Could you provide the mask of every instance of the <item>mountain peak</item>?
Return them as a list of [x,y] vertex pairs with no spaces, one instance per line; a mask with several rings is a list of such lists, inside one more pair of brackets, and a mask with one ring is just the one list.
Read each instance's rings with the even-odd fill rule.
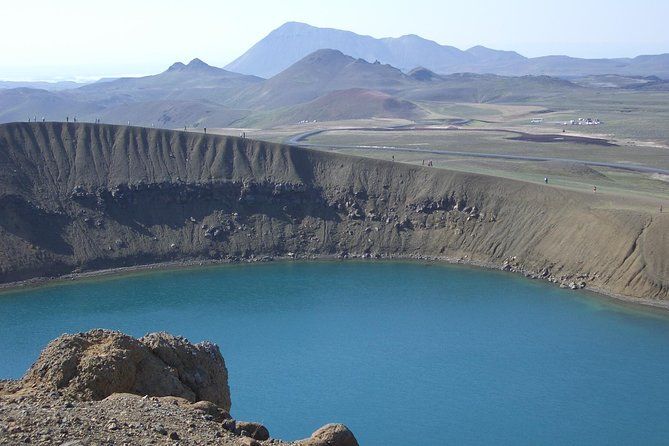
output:
[[413,79],[420,81],[429,81],[440,78],[437,74],[430,70],[426,68],[422,67],[418,67],[411,70],[408,74],[408,76]]
[[509,61],[515,61],[524,60],[525,57],[513,51],[497,50],[486,47],[481,45],[477,45],[465,51],[468,53],[479,59],[505,59]]
[[189,70],[198,70],[202,71],[207,70],[220,70],[217,68],[209,65],[198,58],[193,58],[187,65],[181,62],[177,62],[170,66],[168,69],[169,72],[175,72]]
[[295,21],[289,21],[280,26],[279,28],[275,29],[275,31],[288,31],[313,28],[312,26],[306,23]]
[[428,40],[416,34],[407,34],[401,36],[397,38],[387,38],[389,39],[408,40],[421,41],[426,41]]
[[198,58],[194,58],[189,62],[187,66],[190,68],[212,68],[212,67],[204,62],[200,59]]
[[182,70],[187,66],[181,62],[176,62],[169,67],[167,71],[180,71]]
[[356,60],[338,50],[332,49],[319,49],[309,54],[290,67],[303,66],[303,67],[310,66],[332,67],[353,62]]
[[318,57],[335,58],[339,58],[344,57],[346,58],[351,57],[346,55],[342,52],[340,50],[327,48],[323,48],[315,51],[306,57]]

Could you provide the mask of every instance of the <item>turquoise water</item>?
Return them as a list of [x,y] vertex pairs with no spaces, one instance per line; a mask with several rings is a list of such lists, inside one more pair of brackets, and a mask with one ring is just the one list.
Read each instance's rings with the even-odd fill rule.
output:
[[502,444],[506,445],[591,444],[668,444],[669,428],[669,318],[629,309],[505,273],[453,266],[402,262],[288,262],[159,272],[46,287],[0,295],[0,378],[18,378],[48,341],[62,333],[101,327],[116,329],[138,336],[157,329],[183,335],[193,341],[210,340],[218,343],[229,367],[234,417],[264,422],[275,437],[290,439],[305,437],[326,422],[342,422],[351,427],[363,445]]

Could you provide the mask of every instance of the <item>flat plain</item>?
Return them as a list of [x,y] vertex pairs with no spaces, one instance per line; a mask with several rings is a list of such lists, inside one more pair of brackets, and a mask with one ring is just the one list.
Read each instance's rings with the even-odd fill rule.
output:
[[[548,187],[559,187],[607,195],[612,198],[611,207],[655,209],[669,209],[669,125],[669,96],[667,92],[643,91],[626,91],[610,88],[588,88],[577,94],[534,98],[525,103],[485,103],[419,102],[428,117],[417,121],[401,119],[369,119],[315,122],[276,126],[216,129],[215,133],[235,135],[245,132],[247,137],[301,145],[317,149],[420,165],[431,163],[433,167],[541,183],[548,179]],[[599,124],[585,124],[588,119]]]

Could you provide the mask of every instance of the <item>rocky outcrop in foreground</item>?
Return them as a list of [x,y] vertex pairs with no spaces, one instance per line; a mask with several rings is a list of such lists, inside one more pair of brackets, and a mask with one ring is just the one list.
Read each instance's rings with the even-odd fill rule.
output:
[[358,446],[357,441],[349,429],[340,424],[329,424],[317,430],[310,438],[294,443],[286,443],[271,438],[268,429],[263,424],[234,420],[229,413],[231,404],[225,363],[217,346],[210,343],[193,344],[185,339],[164,333],[155,333],[136,339],[118,332],[103,330],[94,330],[89,332],[62,336],[49,344],[21,381],[0,381],[0,444],[122,445],[168,444],[233,446],[246,445]]
[[224,361],[217,346],[211,343],[191,344],[187,340],[164,333],[154,333],[138,339],[114,331],[95,330],[90,332],[62,336],[49,344],[23,379],[23,385],[39,386],[59,391],[76,399],[87,400],[100,400],[116,393],[131,393],[141,395],[180,397],[191,402],[209,401],[229,411],[231,407],[227,372]]

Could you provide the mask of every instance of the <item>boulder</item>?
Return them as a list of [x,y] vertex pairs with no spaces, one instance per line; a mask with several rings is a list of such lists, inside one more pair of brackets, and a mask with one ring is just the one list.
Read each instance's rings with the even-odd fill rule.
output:
[[230,432],[235,433],[237,432],[236,422],[234,419],[230,418],[229,419],[225,419],[220,422],[222,428]]
[[213,421],[220,422],[231,419],[231,417],[229,413],[210,401],[198,401],[189,406],[192,409],[196,411],[205,415],[209,415]]
[[210,343],[193,344],[182,338],[165,333],[154,333],[139,339],[118,332],[106,330],[93,330],[88,332],[62,336],[51,342],[43,351],[37,361],[28,371],[22,380],[23,386],[40,387],[58,390],[80,400],[101,400],[115,393],[129,393],[139,395],[181,397],[191,402],[210,401],[226,411],[230,410],[230,399],[227,370],[223,359],[217,346]]
[[259,423],[254,422],[236,421],[236,430],[238,434],[244,436],[252,438],[259,441],[264,441],[269,439],[269,432],[266,427]]
[[327,424],[314,432],[310,438],[298,443],[300,446],[359,446],[355,437],[351,431],[343,424]]

